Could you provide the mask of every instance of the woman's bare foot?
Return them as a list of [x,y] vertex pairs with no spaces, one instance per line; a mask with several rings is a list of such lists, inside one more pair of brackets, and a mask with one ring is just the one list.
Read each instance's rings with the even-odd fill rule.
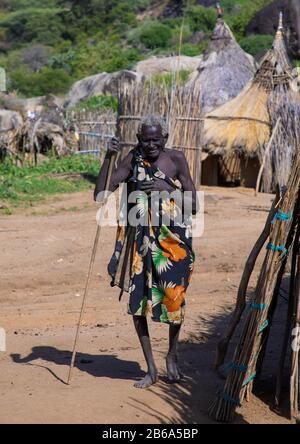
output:
[[143,379],[135,383],[134,386],[136,388],[144,389],[149,387],[157,382],[158,378],[156,369],[151,370],[153,371],[149,371]]
[[178,366],[177,360],[177,356],[176,355],[168,354],[166,358],[167,375],[170,382],[178,382],[184,378],[183,374],[180,370]]

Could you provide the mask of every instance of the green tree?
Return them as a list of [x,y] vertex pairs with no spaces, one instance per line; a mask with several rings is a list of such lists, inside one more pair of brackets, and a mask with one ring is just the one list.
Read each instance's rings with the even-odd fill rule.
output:
[[113,72],[122,69],[130,68],[134,63],[140,60],[139,52],[134,48],[123,49],[117,44],[107,40],[106,41],[102,41],[95,45],[82,45],[76,53],[76,56],[74,60],[70,61],[70,65],[73,72],[77,79],[90,75],[96,74],[102,72]]
[[161,23],[157,21],[149,21],[142,26],[139,31],[139,37],[141,42],[146,48],[150,49],[159,48],[157,47],[163,48],[167,47],[172,37],[172,31],[168,26]]
[[263,52],[265,52],[272,47],[273,40],[273,36],[269,35],[250,35],[252,36],[245,37],[240,40],[240,44],[243,49],[248,53],[254,56]]
[[56,8],[51,9],[41,8],[28,8],[26,9],[10,13],[0,21],[0,27],[6,28],[6,39],[12,42],[12,46],[16,47],[21,45],[19,44],[37,42],[51,46],[59,43],[62,38],[64,27],[60,15],[63,10]]
[[51,93],[58,94],[65,94],[68,90],[73,82],[73,80],[64,70],[54,69],[46,67],[36,73],[33,73],[23,67],[16,70],[10,73],[10,89],[16,90],[21,94],[27,97],[34,96],[39,96]]
[[202,6],[198,5],[193,5],[186,8],[186,18],[188,22],[190,27],[193,32],[202,31],[209,33],[213,30],[216,22],[216,13],[214,9],[210,8],[206,8]]

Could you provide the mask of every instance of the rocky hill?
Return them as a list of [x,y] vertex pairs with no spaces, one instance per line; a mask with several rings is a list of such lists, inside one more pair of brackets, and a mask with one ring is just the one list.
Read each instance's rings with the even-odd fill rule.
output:
[[286,35],[289,48],[292,56],[296,58],[300,58],[300,46],[299,42],[300,36],[300,0],[277,0],[264,8],[255,15],[246,28],[246,35],[257,34],[274,34],[276,30],[278,15],[279,11],[283,11],[284,15],[283,19],[285,28],[287,29]]
[[[45,3],[38,0],[0,0],[0,65],[6,69],[7,77],[7,87],[10,92],[15,91],[24,96],[38,96],[50,93],[65,94],[73,83],[83,78],[105,72],[111,73],[124,69],[130,69],[140,61],[155,56],[178,55],[180,30],[182,30],[181,54],[188,56],[199,56],[207,47],[209,38],[216,21],[215,0],[70,0],[49,0]],[[224,17],[241,46],[253,55],[259,54],[269,48],[273,39],[272,35],[277,21],[276,14],[272,14],[273,27],[260,27],[260,12],[273,1],[269,0],[223,0]],[[293,39],[293,56],[298,55]],[[290,13],[292,23],[294,15]],[[293,24],[293,35],[296,26]]]

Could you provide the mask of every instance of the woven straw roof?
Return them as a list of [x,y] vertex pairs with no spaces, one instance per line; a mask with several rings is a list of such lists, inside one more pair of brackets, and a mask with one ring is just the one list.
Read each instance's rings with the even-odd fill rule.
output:
[[282,16],[279,25],[272,48],[266,54],[254,78],[237,97],[211,112],[206,115],[204,127],[204,141],[205,149],[215,154],[226,154],[233,150],[241,151],[250,156],[256,155],[257,150],[265,145],[270,138],[271,128],[270,118],[268,108],[268,101],[273,91],[282,95],[287,94],[287,100],[291,100],[292,94],[290,91],[294,82],[293,69],[289,61],[284,40],[282,22]]

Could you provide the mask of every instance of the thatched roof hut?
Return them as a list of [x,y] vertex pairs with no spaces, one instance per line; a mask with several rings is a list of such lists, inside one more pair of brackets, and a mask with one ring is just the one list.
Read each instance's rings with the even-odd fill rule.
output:
[[260,67],[252,80],[237,97],[211,112],[206,115],[204,130],[205,146],[207,150],[215,154],[224,154],[231,151],[232,149],[241,150],[250,156],[255,154],[259,147],[264,145],[269,139],[270,135],[270,118],[268,110],[268,100],[271,93],[280,88],[281,92],[286,92],[291,89],[291,86],[294,81],[293,69],[288,58],[284,41],[282,25],[280,25],[276,34],[272,48],[267,52],[262,61]]
[[191,75],[186,87],[200,89],[201,107],[205,114],[237,96],[245,86],[253,77],[257,68],[256,64],[252,56],[243,51],[237,42],[228,25],[220,18],[218,18],[211,40],[209,44],[208,48],[200,58],[200,62],[196,71]]
[[[292,102],[299,93],[295,93],[295,75],[288,57],[284,40],[281,14],[279,26],[274,40],[273,47],[266,53],[254,78],[237,97],[205,116],[204,131],[204,150],[215,155],[220,155],[227,159],[235,154],[242,155],[246,158],[255,158],[261,161],[264,151],[270,139],[273,127],[272,122],[273,118],[272,113],[275,109],[274,104],[279,101]],[[253,186],[253,176],[250,184]],[[255,168],[259,168],[259,161]]]

